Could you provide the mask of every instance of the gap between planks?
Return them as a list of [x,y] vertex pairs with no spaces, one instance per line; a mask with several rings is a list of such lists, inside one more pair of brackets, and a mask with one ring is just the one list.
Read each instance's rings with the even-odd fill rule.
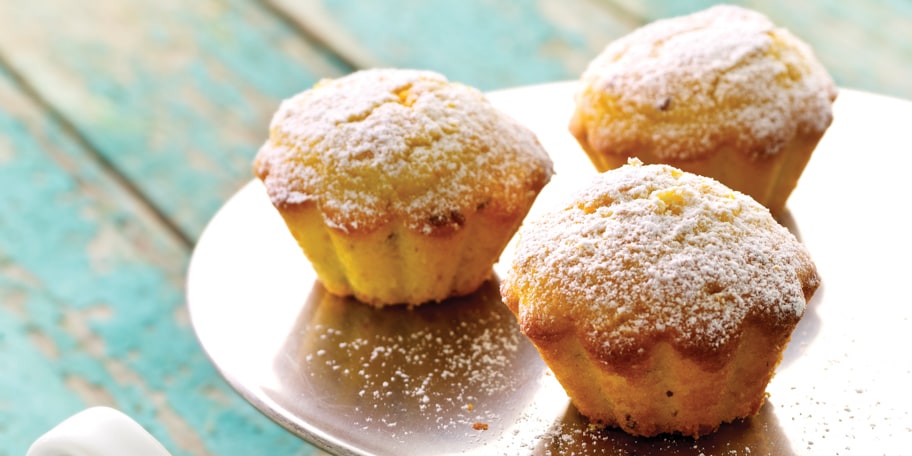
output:
[[163,225],[170,235],[174,236],[188,251],[193,247],[194,241],[134,184],[109,160],[100,151],[74,124],[38,92],[14,66],[9,64],[8,60],[0,51],[0,71],[7,73],[15,88],[20,89],[23,95],[41,109],[46,112],[50,119],[59,124],[64,132],[71,136],[78,147],[86,152],[86,155],[97,163],[104,174],[116,185],[121,187],[136,201],[137,205],[148,211],[155,219]]
[[[326,16],[322,10],[313,15],[318,19],[309,21],[304,16],[297,14],[280,0],[260,0],[260,4],[268,11],[287,24],[300,35],[302,39],[309,41],[324,49],[332,55],[351,72],[362,69],[383,67],[388,65],[376,59],[362,48],[356,40],[344,34],[332,33],[333,25],[328,21],[323,20]],[[310,7],[320,9],[319,3],[315,3]],[[332,36],[332,40],[326,39]]]

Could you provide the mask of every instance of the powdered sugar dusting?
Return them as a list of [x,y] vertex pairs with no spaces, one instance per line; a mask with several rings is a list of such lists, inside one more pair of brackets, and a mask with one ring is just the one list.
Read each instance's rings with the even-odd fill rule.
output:
[[[353,300],[324,294],[306,323],[296,328],[291,352],[300,356],[291,362],[299,367],[288,378],[293,382],[303,382],[297,389],[327,396],[327,403],[320,405],[354,432],[386,436],[404,444],[428,440],[429,436],[440,435],[440,453],[494,441],[515,421],[528,397],[527,386],[540,376],[544,367],[535,349],[518,329],[512,313],[502,304],[496,282],[488,282],[474,295],[412,309],[400,308],[374,309]],[[504,401],[517,401],[506,406]]]
[[805,311],[807,295],[816,288],[818,279],[807,251],[787,229],[778,224],[761,204],[712,180],[663,165],[644,166],[636,163],[599,175],[565,205],[521,227],[511,275],[501,286],[506,298],[519,301],[519,319],[525,324],[535,325],[539,334],[554,334],[569,330],[577,331],[605,356],[631,355],[641,348],[640,341],[660,338],[672,341],[680,348],[716,352],[726,349],[736,338],[745,319],[751,317],[784,324],[795,324]]
[[379,69],[358,72],[336,80],[326,80],[282,103],[271,124],[270,137],[258,153],[254,171],[264,182],[273,202],[276,206],[317,203],[329,225],[344,231],[371,230],[390,218],[401,217],[411,229],[428,232],[455,211],[464,214],[479,207],[511,213],[528,206],[551,175],[552,163],[532,132],[491,106],[478,90],[450,82],[437,73],[413,70]]
[[[482,398],[514,389],[518,386],[512,377],[508,376],[521,336],[516,333],[498,330],[491,322],[484,320],[470,324],[487,326],[483,331],[473,334],[475,328],[467,329],[468,323],[464,321],[448,331],[422,330],[401,334],[381,334],[353,338],[345,330],[317,325],[307,330],[336,346],[329,351],[317,351],[306,356],[304,362],[323,364],[335,372],[339,381],[359,386],[356,393],[364,405],[355,407],[355,413],[363,406],[377,408],[389,401],[390,405],[408,405],[404,411],[393,407],[376,419],[364,414],[364,422],[355,422],[355,426],[366,429],[377,426],[395,427],[398,415],[405,412],[427,417],[426,425],[436,430],[459,429],[469,433],[473,423],[500,419]],[[397,433],[405,435],[420,429],[403,429]],[[309,368],[310,375],[316,375],[317,369]]]
[[650,149],[674,159],[685,159],[702,156],[725,145],[758,156],[777,153],[796,133],[823,132],[832,121],[831,105],[836,95],[835,85],[809,47],[785,29],[778,28],[762,14],[738,7],[723,5],[690,15],[653,22],[609,44],[582,75],[583,90],[577,94],[578,118],[597,139],[589,141],[619,149],[637,147]]

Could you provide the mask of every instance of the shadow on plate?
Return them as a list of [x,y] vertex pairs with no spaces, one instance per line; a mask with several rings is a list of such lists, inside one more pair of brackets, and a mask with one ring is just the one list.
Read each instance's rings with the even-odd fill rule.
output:
[[613,449],[611,454],[692,456],[729,454],[736,455],[778,455],[787,456],[795,454],[777,420],[773,404],[767,401],[756,416],[731,423],[723,424],[717,432],[697,439],[671,435],[666,435],[649,438],[631,436],[618,429],[589,427],[587,420],[571,405],[560,422],[549,432],[550,436],[535,450],[534,454],[573,454],[578,455],[603,454],[605,448]]
[[776,221],[785,227],[800,241],[802,240],[799,228],[795,219],[790,210],[786,208],[776,217]]
[[519,331],[513,315],[501,302],[498,282],[492,279],[472,295],[408,309],[402,305],[378,309],[351,299],[330,295],[318,283],[313,289],[274,364],[278,385],[269,393],[274,401],[305,425],[297,430],[309,441],[317,434],[318,443],[343,441],[358,452],[402,454],[434,454],[480,448],[503,437],[504,431],[517,421],[537,392],[537,382],[546,369],[536,350]]
[[[284,343],[273,360],[275,381],[265,392],[280,411],[277,420],[304,439],[341,454],[432,454],[453,453],[476,454],[732,454],[793,454],[775,416],[773,405],[767,402],[756,417],[723,426],[717,433],[697,439],[669,436],[648,439],[632,437],[616,429],[592,428],[570,403],[537,352],[521,333],[511,312],[502,304],[498,280],[491,280],[472,295],[409,309],[403,306],[378,309],[351,299],[330,295],[316,282]],[[783,368],[799,356],[804,339],[813,337],[819,324],[811,311],[799,327],[783,361]]]

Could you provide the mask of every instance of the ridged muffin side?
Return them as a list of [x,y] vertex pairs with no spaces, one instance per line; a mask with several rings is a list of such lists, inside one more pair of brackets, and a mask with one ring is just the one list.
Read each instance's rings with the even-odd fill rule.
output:
[[270,137],[257,154],[254,164],[255,174],[262,180],[273,203],[316,270],[321,283],[333,294],[350,295],[372,305],[405,304],[415,305],[473,292],[490,276],[492,266],[552,174],[552,162],[532,132],[493,107],[477,89],[451,82],[435,72],[400,69],[376,69],[357,72],[335,80],[326,80],[282,103],[270,126]]
[[805,247],[758,202],[715,181],[665,165],[645,165],[637,161],[599,175],[586,187],[553,210],[523,224],[512,265],[500,287],[506,304],[516,315],[523,333],[533,342],[580,412],[591,420],[643,436],[674,433],[697,437],[717,429],[722,423],[756,414],[766,397],[765,389],[791,336],[820,280]]
[[661,163],[713,178],[750,196],[779,215],[818,143],[832,121],[832,104],[838,92],[831,78],[808,45],[760,13],[734,6],[722,5],[689,15],[655,21],[609,44],[590,64],[581,77],[569,128],[599,171],[617,168],[633,156],[647,163]]

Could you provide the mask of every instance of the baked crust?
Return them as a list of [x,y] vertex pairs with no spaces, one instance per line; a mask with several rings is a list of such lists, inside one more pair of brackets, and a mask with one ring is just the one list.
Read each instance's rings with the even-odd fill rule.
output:
[[778,214],[820,139],[832,121],[832,103],[838,94],[834,83],[809,47],[787,30],[775,26],[762,14],[739,7],[724,5],[686,16],[656,21],[609,44],[582,75],[569,128],[600,172],[623,165],[629,157],[636,157],[647,163],[663,163],[716,179],[751,196]]
[[763,207],[752,199],[713,180],[664,165],[633,163],[602,174],[565,204],[522,226],[510,274],[501,284],[505,303],[516,315],[522,331],[535,344],[582,414],[595,421],[620,426],[632,434],[644,435],[671,432],[699,437],[724,422],[755,414],[763,402],[764,392],[791,334],[819,283],[816,269],[805,247]]
[[490,277],[493,265],[553,172],[552,162],[532,132],[493,107],[477,89],[451,82],[434,72],[396,69],[377,69],[358,72],[336,80],[326,80],[282,103],[271,124],[269,140],[260,148],[254,163],[254,172],[263,182],[271,200],[329,292],[379,306],[398,303],[416,305],[471,293]]
[[411,229],[427,234],[457,231],[467,216],[479,209],[507,216],[525,212],[552,174],[552,163],[532,132],[493,107],[477,89],[453,82],[434,72],[397,69],[379,69],[357,72],[342,78],[321,81],[313,88],[284,101],[271,122],[269,140],[259,149],[253,171],[265,184],[274,206],[317,205],[328,226],[343,232],[371,232],[398,218]]

